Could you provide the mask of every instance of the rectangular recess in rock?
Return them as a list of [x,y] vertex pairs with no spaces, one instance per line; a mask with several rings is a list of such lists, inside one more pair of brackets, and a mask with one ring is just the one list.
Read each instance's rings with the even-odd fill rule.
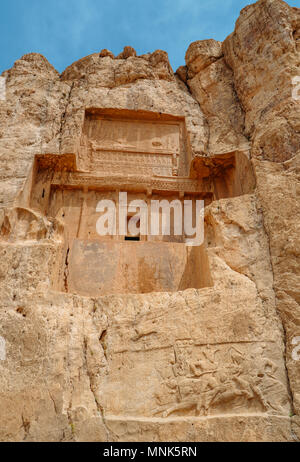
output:
[[[203,288],[212,284],[206,251],[203,245],[189,249],[185,244],[184,225],[181,235],[175,232],[174,213],[170,213],[171,228],[168,236],[163,233],[162,209],[157,211],[160,228],[157,236],[149,234],[151,219],[151,201],[179,201],[182,205],[187,198],[193,202],[193,214],[196,214],[196,200],[203,200],[207,204],[211,202],[213,193],[210,182],[188,177],[191,161],[190,144],[184,118],[160,113],[111,109],[86,109],[82,128],[80,146],[77,153],[60,155],[38,155],[23,195],[29,194],[29,207],[47,217],[60,223],[64,230],[63,243],[61,247],[57,274],[52,275],[54,289],[89,296],[116,294],[160,292],[172,292],[189,288]],[[119,231],[120,218],[119,193],[126,193],[128,204],[134,201],[143,201],[148,222],[148,232],[133,237],[128,230],[125,235]],[[112,235],[98,235],[97,224],[101,215],[97,210],[99,201],[113,201],[116,208],[115,223],[117,232]],[[128,222],[131,217],[126,209],[125,218]]]
[[83,170],[115,174],[118,173],[131,175],[135,174],[165,176],[184,176],[188,174],[188,169],[191,159],[191,151],[184,118],[148,112],[111,109],[95,110],[86,110],[78,158],[79,165]]

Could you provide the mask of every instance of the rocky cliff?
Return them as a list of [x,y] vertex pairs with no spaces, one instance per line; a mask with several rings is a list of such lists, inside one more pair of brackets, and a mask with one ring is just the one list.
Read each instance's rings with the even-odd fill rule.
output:
[[[300,90],[297,85],[300,74],[300,10],[289,6],[281,0],[260,0],[242,10],[234,31],[223,43],[210,40],[194,42],[186,52],[186,64],[173,73],[166,52],[159,50],[141,57],[129,46],[116,58],[106,49],[75,62],[60,75],[43,56],[34,53],[24,56],[2,75],[6,80],[6,99],[0,102],[0,250],[1,254],[0,287],[0,437],[3,441],[300,441],[300,356],[297,349],[300,335],[299,204]],[[192,155],[192,172],[196,178],[206,167],[209,173],[226,170],[224,160],[234,152],[238,161],[240,187],[216,195],[205,211],[205,244],[212,284],[203,288],[170,293],[154,293],[85,297],[56,289],[52,282],[62,241],[63,225],[31,209],[24,198],[32,184],[36,155],[65,156],[78,153],[86,109],[143,111],[179,117],[185,119]]]

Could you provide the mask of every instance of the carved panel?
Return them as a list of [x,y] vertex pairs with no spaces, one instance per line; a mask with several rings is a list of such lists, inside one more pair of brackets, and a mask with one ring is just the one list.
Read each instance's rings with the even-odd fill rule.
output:
[[109,174],[110,173],[121,172],[124,174],[131,174],[136,171],[138,165],[138,170],[141,175],[150,176],[153,174],[168,176],[172,176],[173,172],[173,156],[171,155],[152,154],[115,151],[103,151],[97,150],[92,153],[91,158],[92,158],[91,169],[101,173]]
[[162,383],[161,388],[155,395],[158,407],[153,414],[165,417],[172,415],[198,415],[205,416],[213,414],[252,412],[275,412],[279,414],[285,414],[288,403],[287,397],[284,391],[284,386],[278,378],[278,366],[265,356],[265,344],[259,343],[197,346],[193,340],[177,341],[174,347],[175,360],[171,364],[170,373]]
[[146,190],[150,188],[151,189],[159,191],[177,191],[189,193],[197,193],[205,195],[211,195],[212,191],[209,183],[205,185],[202,181],[185,178],[170,178],[166,177],[162,178],[155,178],[149,179],[142,176],[123,177],[114,171],[112,175],[102,176],[93,176],[80,173],[75,173],[71,172],[63,175],[59,173],[55,173],[51,182],[51,184],[58,186],[73,187],[84,186],[101,188],[109,186],[112,189],[124,188],[125,189],[139,187]]
[[78,154],[80,168],[93,172],[113,172],[123,174],[134,174],[138,173],[145,176],[171,176],[185,175],[187,171],[186,134],[183,120],[139,120],[137,114],[135,119],[122,118],[120,114],[116,116],[104,117],[87,114],[84,125],[80,150]]
[[179,124],[158,123],[134,120],[104,120],[100,119],[91,119],[89,122],[86,135],[91,143],[93,150],[101,149],[102,150],[135,152],[142,153],[162,153],[179,153],[180,146],[179,131]]

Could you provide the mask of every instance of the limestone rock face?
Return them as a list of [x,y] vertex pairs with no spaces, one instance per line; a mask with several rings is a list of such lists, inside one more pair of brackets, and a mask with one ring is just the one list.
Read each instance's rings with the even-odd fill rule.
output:
[[233,80],[233,74],[223,58],[220,58],[208,65],[187,82],[192,93],[199,103],[206,117],[209,128],[209,137],[208,152],[215,153],[229,152],[238,149],[248,151],[249,147],[248,139],[244,136],[244,112],[237,97]]
[[219,59],[223,56],[222,43],[211,39],[209,40],[197,41],[192,43],[187,50],[185,59],[188,70],[188,74],[190,79],[211,64]]
[[101,50],[101,51],[99,56],[102,57],[107,57],[107,56],[112,58],[113,59],[116,57],[113,54],[113,53],[106,49],[105,49]]
[[237,22],[235,30],[225,41],[223,45],[225,60],[233,71],[236,91],[245,113],[245,134],[251,138],[253,155],[263,160],[277,161],[281,162],[289,159],[299,153],[300,138],[299,129],[299,102],[292,97],[292,81],[293,77],[299,76],[299,45],[298,32],[300,25],[300,14],[299,9],[289,7],[284,1],[270,0],[260,0],[257,4],[251,5],[243,9]]
[[132,47],[128,46],[124,47],[124,48],[123,52],[119,54],[117,58],[120,59],[126,59],[130,57],[135,57],[137,56],[136,52]]
[[[140,56],[129,46],[116,57],[107,49],[75,62],[60,75],[42,55],[33,53],[20,58],[11,69],[2,73],[6,80],[6,99],[0,102],[0,407],[0,441],[300,441],[299,176],[300,134],[300,90],[298,99],[293,79],[300,76],[300,11],[279,0],[261,0],[243,9],[233,32],[223,44],[214,40],[197,41],[188,47],[185,64],[174,75],[164,50]],[[106,280],[107,295],[101,295],[101,286],[94,292],[73,289],[74,247],[85,250],[79,256],[80,267],[88,259],[88,274],[101,285],[98,272],[113,262],[115,242],[103,243],[108,253],[99,263],[93,256],[99,249],[94,223],[97,201],[125,187],[137,200],[160,194],[181,200],[201,194],[205,201],[203,245],[186,251],[183,242],[151,242],[151,259],[143,254],[147,242],[124,243],[140,249],[139,263],[133,264],[137,250],[124,251],[125,261],[120,263],[122,281]],[[163,285],[176,280],[182,269],[180,284],[171,290],[157,291],[144,276],[148,274]],[[138,290],[115,290],[131,280],[131,267],[137,266]],[[80,287],[86,281],[84,271],[77,274]],[[166,264],[169,251],[175,264]]]

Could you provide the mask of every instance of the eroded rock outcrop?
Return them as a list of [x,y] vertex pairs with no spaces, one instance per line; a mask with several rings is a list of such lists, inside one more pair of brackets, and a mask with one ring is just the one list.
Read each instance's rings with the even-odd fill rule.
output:
[[299,75],[299,42],[297,34],[299,27],[299,9],[289,7],[284,1],[262,0],[243,9],[236,25],[235,31],[225,41],[223,45],[225,60],[233,71],[236,92],[245,112],[245,134],[251,138],[253,156],[264,160],[277,161],[281,162],[289,159],[299,153],[299,102],[292,97],[292,78]]

